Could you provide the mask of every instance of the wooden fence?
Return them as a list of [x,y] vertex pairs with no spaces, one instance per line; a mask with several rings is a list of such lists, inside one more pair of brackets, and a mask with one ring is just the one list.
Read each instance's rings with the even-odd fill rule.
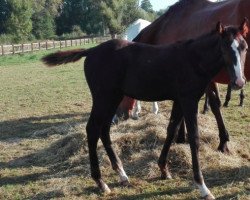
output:
[[86,45],[84,44],[97,43],[101,43],[110,39],[110,37],[106,36],[108,37],[90,37],[78,39],[63,40],[55,41],[49,41],[37,42],[20,44],[2,45],[0,45],[0,56],[23,53],[38,51],[43,50],[56,49],[56,48],[60,49],[68,47]]

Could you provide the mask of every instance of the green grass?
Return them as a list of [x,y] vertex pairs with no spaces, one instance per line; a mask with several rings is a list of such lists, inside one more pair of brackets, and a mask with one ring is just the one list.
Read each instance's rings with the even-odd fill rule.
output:
[[[135,200],[140,199],[170,199],[189,200],[199,198],[199,193],[192,183],[191,167],[179,166],[185,164],[173,160],[171,163],[174,179],[165,181],[158,179],[159,174],[156,164],[165,134],[165,118],[169,116],[171,103],[160,102],[160,111],[165,116],[147,118],[152,106],[148,104],[143,108],[142,121],[137,121],[130,120],[112,128],[112,135],[116,148],[124,162],[125,167],[131,180],[133,187],[124,188],[119,185],[117,176],[112,170],[102,147],[99,147],[101,168],[105,179],[112,189],[112,193],[108,195],[100,194],[90,176],[88,156],[86,146],[85,124],[88,118],[91,106],[91,97],[83,73],[83,61],[72,64],[53,68],[47,68],[39,61],[41,57],[53,51],[46,51],[28,54],[0,57],[0,191],[0,199],[12,200],[17,199],[109,199]],[[225,118],[225,122],[231,137],[230,147],[233,151],[233,156],[226,156],[216,152],[214,146],[210,147],[202,140],[203,146],[201,160],[206,180],[213,193],[221,200],[237,199],[242,200],[249,199],[250,185],[249,175],[250,171],[249,157],[250,103],[249,98],[250,88],[248,84],[245,90],[247,95],[244,108],[238,107],[238,92],[233,92],[229,108],[222,109]],[[202,116],[201,123],[203,123],[201,130],[213,135],[218,134],[211,112],[206,116]],[[222,101],[224,100],[225,86],[221,87]],[[211,162],[211,155],[215,155],[216,159]],[[126,138],[130,145],[124,143]],[[147,144],[152,147],[149,151]],[[215,147],[218,141],[214,140]],[[176,144],[173,149],[179,148]],[[154,136],[155,131],[159,136]],[[160,121],[154,122],[155,118]]]

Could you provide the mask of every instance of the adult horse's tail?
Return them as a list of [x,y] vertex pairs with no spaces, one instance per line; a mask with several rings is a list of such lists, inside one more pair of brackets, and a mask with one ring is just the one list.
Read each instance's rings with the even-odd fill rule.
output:
[[45,64],[52,67],[53,66],[64,64],[72,62],[75,62],[79,60],[83,57],[87,56],[89,52],[89,50],[81,49],[77,49],[75,50],[63,51],[59,51],[55,53],[53,53],[43,57],[42,60]]

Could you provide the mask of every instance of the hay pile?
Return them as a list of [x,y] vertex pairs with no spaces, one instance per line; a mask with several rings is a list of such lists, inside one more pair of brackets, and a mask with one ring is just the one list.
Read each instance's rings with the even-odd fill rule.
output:
[[[169,111],[165,116],[161,114],[157,115],[151,114],[147,114],[137,121],[130,119],[112,127],[111,130],[111,136],[115,150],[120,156],[124,164],[125,169],[129,175],[140,177],[142,176],[151,178],[159,175],[159,171],[157,165],[157,161],[166,136],[166,128],[168,123]],[[250,152],[248,142],[243,139],[237,138],[237,140],[231,139],[229,145],[232,155],[224,155],[216,150],[219,143],[218,136],[218,132],[215,120],[207,115],[199,115],[199,128],[201,137],[200,160],[203,171],[209,174],[209,177],[217,177],[225,172],[228,176],[228,170],[233,170],[234,173],[238,172],[236,175],[241,177],[246,176],[249,171]],[[36,158],[36,162],[48,164],[55,163],[66,165],[68,169],[73,168],[80,169],[83,174],[89,176],[89,166],[87,144],[85,128],[86,124],[78,124],[67,133],[61,130],[60,138],[48,148],[40,151],[33,156],[32,160]],[[170,168],[174,176],[190,175],[192,171],[190,149],[188,144],[172,144],[169,156],[169,162]],[[107,166],[111,171],[110,163],[101,142],[99,142],[98,149],[98,153],[101,167],[107,169]],[[43,132],[42,134],[51,135]],[[245,168],[241,166],[246,166]]]

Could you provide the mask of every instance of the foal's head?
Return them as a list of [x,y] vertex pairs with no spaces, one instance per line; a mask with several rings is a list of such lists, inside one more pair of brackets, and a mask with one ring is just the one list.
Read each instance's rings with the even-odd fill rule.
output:
[[218,33],[220,34],[222,39],[222,43],[221,48],[224,60],[228,70],[231,81],[232,88],[236,89],[240,89],[241,88],[245,85],[244,68],[248,47],[247,43],[244,38],[245,37],[247,36],[248,30],[248,25],[247,27],[248,20],[245,18],[241,25],[238,27],[234,27],[232,26],[224,27],[219,21],[216,28]]

